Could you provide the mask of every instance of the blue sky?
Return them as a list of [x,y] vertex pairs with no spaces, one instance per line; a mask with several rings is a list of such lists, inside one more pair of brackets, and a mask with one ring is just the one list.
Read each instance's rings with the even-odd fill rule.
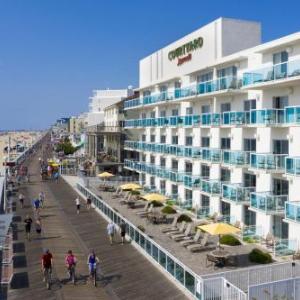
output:
[[263,40],[267,41],[300,30],[300,1],[247,1],[209,1],[191,0],[187,1],[165,0],[155,0],[149,1],[137,0],[20,0],[0,0],[0,129],[37,128],[45,128],[57,118],[75,114],[87,110],[89,97],[93,89],[126,87],[131,84],[137,87],[138,81],[138,60],[190,32],[221,16],[261,21],[263,30]]

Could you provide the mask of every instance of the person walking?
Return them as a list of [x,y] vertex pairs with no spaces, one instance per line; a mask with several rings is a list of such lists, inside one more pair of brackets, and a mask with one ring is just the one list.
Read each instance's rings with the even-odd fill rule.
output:
[[107,232],[111,246],[113,244],[114,240],[114,235],[116,230],[115,225],[113,222],[110,222],[107,226]]
[[122,245],[124,244],[126,232],[126,223],[122,220],[119,226],[120,230],[121,240]]
[[[44,254],[42,256],[42,265],[43,279],[44,283],[46,280],[49,281],[50,277],[51,278],[53,263],[53,256],[49,250],[50,249],[46,249],[44,252]],[[51,282],[47,282],[48,288],[49,290],[50,288],[50,283]]]
[[41,236],[42,228],[41,219],[39,216],[36,220],[35,225],[37,235],[38,233],[39,239]]
[[30,215],[27,215],[24,221],[25,225],[25,230],[27,239],[28,241],[32,240],[30,238],[31,226],[33,221],[32,220],[29,216]]
[[19,201],[22,209],[23,207],[24,209],[24,195],[21,193],[19,193]]
[[44,205],[45,195],[43,191],[42,190],[39,194],[39,199],[41,207],[42,209]]
[[77,263],[77,259],[73,253],[72,254],[72,250],[69,250],[65,258],[65,265],[66,265],[70,280],[73,280],[74,285],[75,283],[75,268]]
[[80,212],[80,200],[78,196],[75,200],[75,201],[77,212],[78,215]]
[[91,206],[91,204],[92,202],[90,197],[87,197],[87,209],[90,210]]

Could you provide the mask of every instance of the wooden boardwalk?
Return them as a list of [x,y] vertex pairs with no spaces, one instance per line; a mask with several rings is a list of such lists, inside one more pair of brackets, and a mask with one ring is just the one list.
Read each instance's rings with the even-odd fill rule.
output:
[[[39,299],[64,299],[68,300],[111,299],[188,299],[181,291],[130,244],[121,245],[118,240],[112,247],[108,242],[106,232],[106,222],[93,210],[87,211],[84,207],[79,215],[76,214],[74,201],[77,195],[73,189],[61,179],[58,184],[54,182],[40,182],[37,159],[28,162],[31,175],[31,183],[24,185],[21,189],[26,198],[26,207],[22,210],[17,203],[15,222],[16,228],[14,251],[15,255],[14,262],[15,274],[12,284],[6,295],[2,295],[0,299]],[[24,231],[23,220],[27,214],[33,216],[33,211],[30,202],[42,189],[46,195],[46,201],[41,213],[43,227],[44,231],[42,237],[38,238],[34,231],[32,235],[32,241],[28,242],[24,237]],[[54,282],[50,291],[46,290],[45,285],[42,281],[40,257],[46,247],[54,254]],[[88,280],[86,258],[90,249],[94,249],[100,259],[102,277],[96,289]],[[78,259],[77,272],[78,280],[75,287],[68,282],[64,261],[65,254],[71,248]]]

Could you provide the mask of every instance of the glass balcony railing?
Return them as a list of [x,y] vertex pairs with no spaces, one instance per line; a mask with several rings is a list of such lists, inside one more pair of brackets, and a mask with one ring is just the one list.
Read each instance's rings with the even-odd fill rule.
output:
[[285,202],[288,201],[288,195],[275,195],[270,192],[252,192],[254,193],[250,193],[250,207],[256,209],[260,210],[266,213],[267,214],[273,214],[284,213],[285,206]]
[[248,151],[241,151],[227,150],[223,150],[223,163],[226,164],[238,166],[244,166],[249,164],[250,162],[250,152]]
[[195,85],[187,87],[186,87],[175,89],[175,99],[177,99],[187,97],[193,96],[197,95],[197,86]]
[[300,201],[296,201],[298,202],[285,202],[285,219],[293,221],[300,223]]
[[229,76],[225,77],[222,77],[215,80],[204,82],[199,83],[198,86],[197,90],[198,94],[204,94],[223,90],[230,89],[236,89],[240,87],[242,83],[241,82],[236,76]]
[[201,183],[201,179],[200,175],[196,176],[194,175],[184,175],[183,182],[184,182],[184,186],[190,188],[199,188]]
[[286,157],[285,160],[285,173],[289,175],[300,176],[300,157]]
[[222,151],[221,149],[205,148],[201,148],[201,159],[207,161],[214,163],[218,163],[221,162],[222,156]]
[[285,110],[284,114],[285,116],[285,123],[289,124],[293,123],[294,124],[299,124],[300,122],[300,106],[295,106],[291,107],[286,107]]
[[250,123],[250,112],[248,111],[237,112],[233,112],[229,111],[231,112],[224,112],[223,115],[222,124],[225,125],[245,125]]
[[218,180],[206,179],[202,179],[201,182],[201,188],[200,186],[201,191],[212,195],[219,195],[221,194],[221,190],[222,182]]
[[272,125],[284,124],[284,109],[262,109],[260,110],[251,110],[250,115],[250,123],[253,124]]
[[192,199],[187,199],[183,200],[178,200],[175,202],[175,206],[176,205],[182,209],[190,210],[193,206],[193,202]]
[[204,113],[200,115],[201,119],[201,125],[204,126],[219,126],[221,123],[221,115],[218,113]]
[[209,217],[211,214],[212,216],[211,209],[209,206],[205,206],[207,207],[203,207],[197,208],[196,212],[198,220],[199,219],[205,219]]
[[251,168],[265,170],[284,171],[285,167],[285,159],[287,156],[287,154],[276,154],[260,153],[262,154],[255,153],[251,153],[250,156],[250,162]]
[[236,203],[250,202],[250,193],[254,192],[255,191],[255,187],[243,187],[242,184],[223,184],[222,187],[222,197],[228,200],[232,201]]
[[276,80],[280,80],[297,76],[300,76],[300,60],[293,60],[295,61],[283,62],[283,63],[267,67],[251,71],[243,74],[243,84],[244,86],[256,84],[259,84]]

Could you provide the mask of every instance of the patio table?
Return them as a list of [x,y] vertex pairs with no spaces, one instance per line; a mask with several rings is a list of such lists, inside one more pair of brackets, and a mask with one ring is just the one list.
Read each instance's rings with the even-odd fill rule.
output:
[[211,254],[211,255],[215,257],[218,261],[216,264],[216,266],[220,267],[224,267],[226,262],[226,259],[230,256],[230,252],[226,251],[227,250],[218,249],[216,250],[215,250],[209,253]]

